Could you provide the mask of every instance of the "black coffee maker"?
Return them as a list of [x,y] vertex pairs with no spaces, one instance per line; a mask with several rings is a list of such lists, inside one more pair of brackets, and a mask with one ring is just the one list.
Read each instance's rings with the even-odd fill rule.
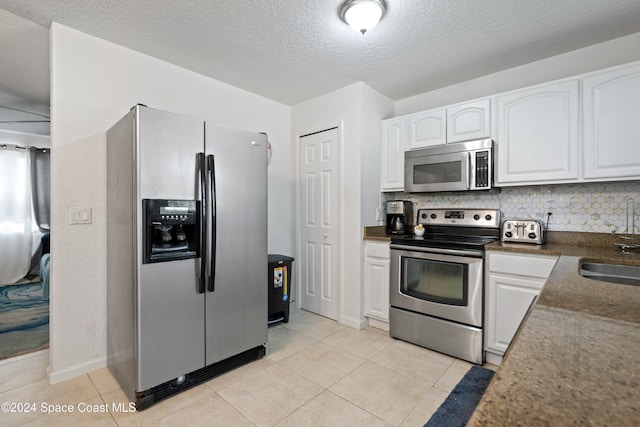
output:
[[412,232],[412,203],[408,201],[395,200],[397,201],[388,201],[386,205],[386,233],[396,235],[410,235]]

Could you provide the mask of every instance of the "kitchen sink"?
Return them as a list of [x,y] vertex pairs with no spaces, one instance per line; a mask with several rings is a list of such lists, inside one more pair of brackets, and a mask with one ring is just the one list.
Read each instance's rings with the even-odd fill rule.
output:
[[640,266],[635,266],[589,262],[584,262],[580,264],[580,275],[587,278],[608,282],[629,285],[640,286]]

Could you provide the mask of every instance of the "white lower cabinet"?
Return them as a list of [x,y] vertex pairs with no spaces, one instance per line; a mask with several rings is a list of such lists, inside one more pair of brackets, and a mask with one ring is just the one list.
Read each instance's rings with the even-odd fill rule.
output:
[[558,258],[557,256],[536,255],[487,251],[486,255],[485,306],[485,342],[486,360],[491,363],[499,364],[529,308],[542,289]]
[[[364,248],[364,308],[365,316],[370,318],[370,322],[373,326],[381,327],[383,329],[388,329],[388,325],[389,317],[389,293],[390,273],[389,269],[390,265],[390,244],[386,242],[381,242],[365,241]],[[375,322],[371,322],[372,318]]]

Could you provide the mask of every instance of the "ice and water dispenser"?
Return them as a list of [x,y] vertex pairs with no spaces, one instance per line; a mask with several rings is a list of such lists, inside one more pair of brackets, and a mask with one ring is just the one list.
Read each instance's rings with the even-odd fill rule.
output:
[[144,226],[143,231],[143,240],[144,244],[143,253],[143,263],[149,263],[162,262],[182,259],[195,258],[200,255],[200,203],[196,201],[153,199],[143,199]]

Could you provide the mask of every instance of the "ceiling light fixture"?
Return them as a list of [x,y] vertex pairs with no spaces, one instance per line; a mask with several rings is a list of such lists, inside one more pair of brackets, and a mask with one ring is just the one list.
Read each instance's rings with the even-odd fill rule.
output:
[[386,12],[386,4],[385,0],[346,0],[340,8],[340,18],[355,30],[363,34],[375,27]]

